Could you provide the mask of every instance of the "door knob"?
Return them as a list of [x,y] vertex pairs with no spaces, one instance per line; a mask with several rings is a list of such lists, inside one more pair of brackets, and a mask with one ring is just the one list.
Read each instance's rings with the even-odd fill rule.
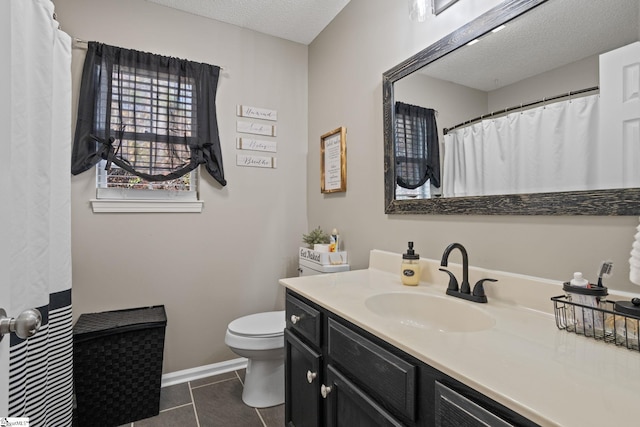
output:
[[41,325],[42,319],[41,313],[36,309],[29,309],[22,312],[18,317],[14,318],[7,317],[6,311],[0,308],[0,340],[2,340],[3,336],[12,332],[14,332],[19,338],[24,339],[31,337],[37,332]]
[[310,383],[310,385],[317,376],[317,373],[312,371],[308,370],[306,376],[308,383]]
[[331,386],[327,386],[323,384],[321,386],[321,393],[322,397],[326,399],[329,393],[331,393],[332,389],[332,387]]

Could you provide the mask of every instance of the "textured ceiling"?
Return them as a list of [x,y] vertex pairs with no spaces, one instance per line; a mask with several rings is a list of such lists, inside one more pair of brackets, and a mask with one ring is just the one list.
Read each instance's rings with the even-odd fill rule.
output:
[[526,19],[512,21],[500,32],[488,34],[473,46],[465,46],[424,68],[422,72],[430,76],[486,91],[490,91],[555,68],[626,45],[639,39],[640,0],[553,0],[543,4],[525,15]]
[[350,0],[204,0],[146,0],[154,3],[224,22],[307,45],[325,28]]

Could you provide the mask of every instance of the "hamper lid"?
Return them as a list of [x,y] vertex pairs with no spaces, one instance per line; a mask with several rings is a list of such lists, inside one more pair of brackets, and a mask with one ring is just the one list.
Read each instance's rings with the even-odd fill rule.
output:
[[253,314],[239,318],[231,322],[228,326],[229,331],[234,334],[248,336],[267,336],[282,335],[286,325],[284,311],[274,311],[272,312],[268,312]]
[[113,333],[114,330],[123,331],[143,329],[153,327],[165,326],[167,322],[164,305],[145,307],[94,313],[81,314],[73,328],[74,339],[83,338],[94,338],[101,335]]

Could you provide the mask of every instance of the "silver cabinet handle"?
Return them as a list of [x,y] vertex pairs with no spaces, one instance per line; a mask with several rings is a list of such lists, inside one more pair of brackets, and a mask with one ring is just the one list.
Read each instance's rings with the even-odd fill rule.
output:
[[317,376],[317,373],[312,371],[308,370],[306,376],[308,383],[310,383],[310,385]]
[[301,316],[291,315],[290,319],[292,324],[296,325],[301,318],[299,317]]
[[29,309],[24,311],[16,318],[7,317],[6,311],[0,308],[0,340],[2,340],[3,336],[12,332],[14,332],[19,338],[24,339],[31,337],[37,332],[41,325],[42,319],[41,313],[36,309]]
[[332,387],[328,386],[325,386],[323,383],[321,386],[321,393],[322,397],[326,399],[328,394],[332,391]]

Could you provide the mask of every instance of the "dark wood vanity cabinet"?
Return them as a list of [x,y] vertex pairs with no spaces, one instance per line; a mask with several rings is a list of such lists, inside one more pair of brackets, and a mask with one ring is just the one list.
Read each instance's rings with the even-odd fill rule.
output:
[[287,289],[286,301],[285,364],[285,422],[287,427],[344,427],[403,426],[416,427],[535,426],[535,424],[514,412],[336,315]]

